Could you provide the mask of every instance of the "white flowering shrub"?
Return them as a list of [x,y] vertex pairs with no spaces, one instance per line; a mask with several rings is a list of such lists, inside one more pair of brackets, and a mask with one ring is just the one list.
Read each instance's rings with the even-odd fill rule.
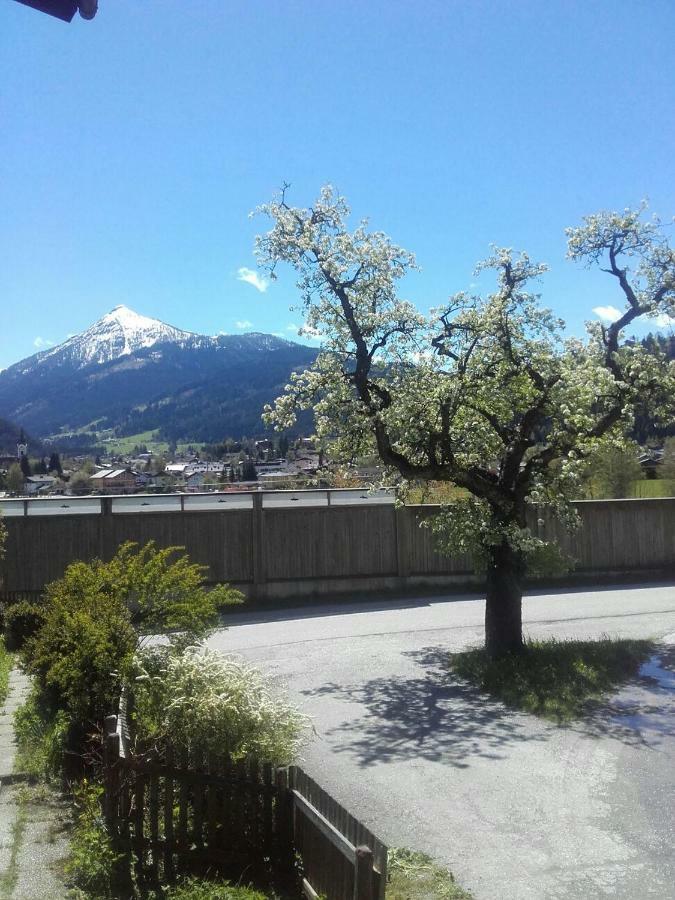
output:
[[137,740],[141,744],[170,742],[176,749],[231,756],[234,760],[249,756],[279,765],[289,764],[295,759],[310,730],[310,720],[290,703],[271,678],[246,662],[200,646],[193,646],[179,652],[166,647],[145,650],[137,659],[138,673],[134,686]]

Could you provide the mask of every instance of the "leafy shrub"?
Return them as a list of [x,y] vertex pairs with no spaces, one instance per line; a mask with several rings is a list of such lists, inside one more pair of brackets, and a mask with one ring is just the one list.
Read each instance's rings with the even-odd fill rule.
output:
[[249,887],[234,886],[229,882],[220,882],[191,878],[183,881],[178,884],[169,888],[165,895],[168,900],[268,900],[268,895],[259,892]]
[[129,666],[138,642],[136,633],[131,624],[129,611],[115,592],[105,590],[96,564],[77,563],[69,566],[63,579],[48,585],[44,623],[40,631],[24,646],[24,660],[28,672],[35,677],[47,706],[65,710],[71,720],[84,724],[101,720],[108,713],[115,710],[122,682],[122,675]]
[[277,764],[287,764],[295,757],[307,733],[309,720],[272,687],[272,680],[245,662],[226,657],[215,651],[194,646],[178,652],[159,648],[143,652],[138,659],[141,672],[136,681],[135,693],[138,736],[142,739],[163,740],[170,734],[174,746],[206,752],[226,753],[235,758],[250,756]]
[[106,591],[120,597],[130,613],[132,626],[140,633],[180,631],[179,642],[189,644],[201,639],[218,621],[218,611],[223,607],[243,603],[243,594],[225,584],[206,590],[204,577],[207,567],[190,562],[188,555],[179,553],[185,548],[173,547],[158,550],[152,541],[139,550],[136,544],[128,542],[120,547],[115,557],[108,563],[93,563]]
[[142,632],[180,632],[170,635],[170,641],[179,646],[202,636],[217,622],[219,607],[241,601],[243,595],[226,586],[207,591],[204,586],[203,567],[191,563],[186,555],[175,556],[181,548],[158,550],[152,542],[140,549],[132,543],[125,543],[110,562],[74,563],[68,567],[63,577],[46,587],[44,625],[24,646],[24,659],[28,672],[35,676],[48,705],[66,711],[72,722],[86,726],[92,722],[99,722],[116,707],[124,676],[128,673],[135,652],[139,646]]
[[71,856],[66,866],[66,871],[76,885],[92,897],[101,898],[109,898],[115,896],[113,885],[116,863],[120,857],[113,848],[103,820],[101,802],[103,788],[99,785],[91,783],[84,779],[74,791],[76,814],[75,826],[71,835]]
[[33,689],[27,699],[17,710],[14,716],[14,727],[17,743],[17,768],[23,773],[48,780],[60,772],[68,737],[69,721],[67,715],[62,711],[55,712],[45,707],[41,702],[39,690]]
[[20,651],[28,639],[34,636],[44,623],[45,617],[45,611],[43,605],[24,601],[7,606],[4,617],[5,637],[5,645],[9,651]]

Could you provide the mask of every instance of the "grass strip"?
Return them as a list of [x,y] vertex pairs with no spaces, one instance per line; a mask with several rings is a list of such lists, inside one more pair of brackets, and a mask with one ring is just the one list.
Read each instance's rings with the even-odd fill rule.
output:
[[522,653],[508,655],[496,660],[489,659],[484,648],[450,654],[450,668],[454,673],[509,706],[561,723],[568,722],[583,715],[589,701],[600,699],[637,674],[642,663],[655,651],[654,641],[604,638],[593,641],[562,641],[554,639],[543,641],[528,641]]
[[386,890],[386,900],[472,900],[473,896],[458,884],[451,872],[436,863],[426,854],[405,848],[394,848],[389,851],[388,862],[388,882]]
[[9,678],[13,663],[13,659],[12,654],[7,651],[4,641],[4,637],[0,636],[0,706],[7,700],[9,685]]

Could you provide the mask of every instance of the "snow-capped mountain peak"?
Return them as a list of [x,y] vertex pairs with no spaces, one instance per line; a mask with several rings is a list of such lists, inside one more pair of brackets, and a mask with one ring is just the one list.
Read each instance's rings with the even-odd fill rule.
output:
[[160,320],[141,315],[124,305],[118,305],[82,333],[73,336],[57,346],[37,355],[36,359],[42,364],[48,359],[54,361],[58,358],[80,366],[105,363],[158,343],[171,342],[182,342],[195,337],[191,332],[184,331],[164,323]]

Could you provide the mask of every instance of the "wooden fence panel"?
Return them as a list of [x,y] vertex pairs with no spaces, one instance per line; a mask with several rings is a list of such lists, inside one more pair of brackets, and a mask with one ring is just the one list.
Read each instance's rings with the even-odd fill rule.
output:
[[264,547],[264,569],[266,579],[271,581],[307,578],[325,578],[397,575],[395,509],[390,506],[371,506],[356,509],[341,507],[294,509],[263,509]]
[[409,536],[408,541],[408,564],[410,575],[473,574],[473,566],[470,558],[465,555],[448,556],[439,552],[436,548],[433,535],[430,529],[421,525],[423,521],[431,517],[438,511],[438,507],[408,506],[404,511],[408,519],[406,532]]
[[189,757],[168,750],[163,760],[130,755],[122,715],[115,730],[115,716],[106,720],[104,813],[106,824],[118,850],[134,861],[139,879],[171,880],[178,871],[189,869],[254,875],[274,872],[277,884],[296,882],[295,849],[302,855],[307,898],[325,893],[327,900],[384,900],[387,847],[298,767],[277,770],[251,759],[233,764],[224,758]]
[[142,545],[153,539],[160,547],[173,546],[184,546],[193,561],[208,566],[208,581],[219,583],[227,581],[244,582],[252,580],[252,541],[251,537],[252,513],[246,510],[233,510],[226,513],[208,512],[117,514],[102,517],[104,524],[104,558],[108,559],[115,553],[118,546],[126,540],[132,540]]
[[[439,510],[436,506],[413,506],[397,510],[391,505],[272,508],[257,504],[255,509],[199,512],[195,511],[9,516],[5,521],[8,533],[5,558],[2,563],[2,599],[27,593],[34,597],[51,581],[62,576],[68,564],[76,560],[109,559],[123,541],[155,541],[161,547],[172,545],[185,546],[192,559],[209,567],[208,580],[216,583],[227,581],[250,587],[252,595],[266,596],[266,583],[274,585],[274,596],[295,595],[294,581],[314,582],[320,591],[353,589],[352,580],[373,578],[375,588],[395,587],[399,575],[401,589],[426,576],[459,578],[472,575],[471,561],[463,557],[446,557],[436,551],[432,534],[418,523]],[[577,562],[577,572],[590,573],[640,572],[675,568],[675,498],[608,501],[583,501],[576,504],[583,526],[571,537],[548,516],[533,509],[530,520],[534,529],[544,537],[556,536]]]
[[[297,845],[302,857],[306,878],[317,893],[325,893],[328,898],[353,898],[360,900],[384,900],[387,870],[387,847],[362,823],[353,816],[299,767],[290,768],[290,785],[295,798],[295,829]],[[373,854],[368,863],[363,853],[357,855],[357,848],[366,846]],[[367,876],[362,873],[365,867],[370,872]],[[360,879],[357,873],[359,863],[361,868]],[[360,883],[360,894],[356,889]]]
[[8,518],[5,522],[7,526],[7,539],[2,564],[4,575],[4,588],[9,591],[41,591],[46,584],[62,576],[68,564],[79,559],[90,560],[101,554],[100,534],[99,529],[102,516],[73,516],[62,515],[49,517]]

